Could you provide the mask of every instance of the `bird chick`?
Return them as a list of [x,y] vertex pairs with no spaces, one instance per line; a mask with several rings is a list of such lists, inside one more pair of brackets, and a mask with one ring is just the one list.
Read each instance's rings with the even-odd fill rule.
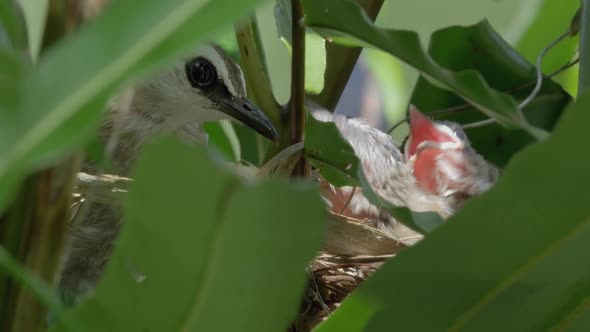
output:
[[[391,136],[365,123],[361,119],[349,118],[322,110],[313,112],[314,118],[326,122],[334,122],[342,135],[352,147],[360,162],[368,182],[377,194],[394,205],[400,207],[406,207],[415,212],[435,212],[447,219],[471,197],[479,195],[491,187],[498,177],[498,169],[474,151],[466,135],[458,124],[449,122],[433,122],[414,107],[409,109],[410,132],[405,144],[405,148],[400,149]],[[327,199],[333,212],[340,213],[359,219],[368,219],[374,221],[376,227],[408,244],[412,244],[421,238],[419,234],[398,222],[382,209],[372,204],[363,196],[360,188],[345,187],[333,188],[325,183],[321,186],[323,197]],[[355,191],[349,202],[351,190]]]
[[[106,143],[115,131],[118,137],[111,157],[114,171],[117,175],[127,176],[142,146],[161,134],[174,135],[188,144],[202,144],[208,141],[202,125],[206,122],[227,119],[232,119],[248,126],[269,139],[275,140],[277,136],[275,129],[263,112],[247,99],[245,82],[241,69],[220,48],[213,46],[206,46],[199,49],[193,57],[162,72],[150,79],[134,86],[130,103],[122,96],[115,96],[108,103],[108,113],[101,129],[101,137]],[[65,303],[71,305],[83,295],[92,291],[99,279],[112,253],[113,244],[121,227],[121,211],[114,207],[94,202],[87,202],[87,212],[78,217],[71,224],[70,242],[62,269],[58,285]],[[84,171],[91,172],[97,168],[91,163],[87,163]]]
[[410,133],[405,144],[405,155],[406,161],[410,167],[418,185],[428,193],[445,198],[452,210],[457,210],[469,197],[476,196],[489,189],[497,179],[499,172],[497,168],[487,161],[472,148],[466,135],[459,124],[447,121],[439,122],[431,121],[413,106],[409,109]]

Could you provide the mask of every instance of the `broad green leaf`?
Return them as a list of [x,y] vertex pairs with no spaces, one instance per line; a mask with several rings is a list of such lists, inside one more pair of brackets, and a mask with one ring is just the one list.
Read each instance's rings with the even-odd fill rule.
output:
[[336,186],[355,186],[359,185],[357,176],[360,168],[359,161],[350,145],[342,136],[333,122],[324,122],[317,120],[308,112],[306,124],[304,153],[327,181]]
[[0,209],[8,197],[3,193],[9,189],[6,184],[8,174],[21,176],[31,169],[42,165],[81,145],[91,134],[96,127],[107,98],[125,82],[132,78],[142,77],[189,54],[204,37],[238,18],[262,0],[247,0],[236,2],[229,0],[174,0],[170,1],[148,0],[115,1],[94,23],[83,27],[80,31],[47,52],[40,61],[38,67],[27,79],[22,107],[18,114],[8,117],[0,113]]
[[208,136],[208,142],[216,146],[224,155],[228,160],[237,161],[241,160],[241,149],[240,142],[232,124],[227,120],[209,123],[204,124],[204,128]]
[[[461,28],[453,27],[434,32],[429,48],[429,53],[436,62],[453,70],[475,70],[481,74],[492,88],[510,94],[517,100],[521,101],[531,93],[536,79],[535,68],[524,59],[516,54],[510,49],[503,47],[492,30],[487,29],[485,25],[480,24]],[[435,119],[443,119],[465,124],[480,121],[488,118],[463,100],[447,90],[437,87],[426,79],[420,78],[416,85],[410,102],[424,112],[451,109],[456,111],[448,114],[435,115]],[[476,150],[496,165],[503,166],[513,154],[534,141],[524,130],[510,130],[495,124],[483,127],[465,130]],[[528,122],[540,128],[550,131],[571,98],[558,84],[549,79],[545,79],[538,97],[523,110]]]
[[19,104],[23,78],[26,74],[28,68],[22,59],[14,52],[0,48],[0,114],[12,114],[16,113]]
[[[319,94],[322,90],[324,86],[324,75],[326,67],[326,58],[325,43],[324,39],[319,36],[312,31],[306,31],[305,52],[306,61],[305,66],[305,88],[308,93]],[[291,1],[285,0],[276,0],[274,9],[276,26],[279,37],[291,54],[292,46],[292,26]]]
[[[254,184],[242,184],[238,178],[226,174],[208,159],[203,149],[164,140],[147,147],[139,160],[125,206],[126,221],[114,253],[95,295],[67,314],[78,318],[96,331],[284,331],[296,315],[307,278],[306,266],[321,244],[325,208],[314,186],[274,179]],[[64,331],[58,325],[53,331]]]
[[18,0],[23,12],[27,29],[29,48],[29,53],[34,62],[37,60],[40,52],[48,9],[48,0]]
[[575,323],[578,318],[587,322],[587,299],[590,294],[590,267],[582,254],[590,249],[590,206],[587,201],[586,188],[590,187],[590,155],[579,152],[580,142],[590,141],[590,131],[585,129],[590,120],[590,93],[585,93],[564,114],[551,137],[542,143],[535,144],[514,157],[495,186],[487,193],[471,201],[456,215],[416,246],[400,254],[388,263],[350,296],[333,315],[318,331],[384,331],[393,326],[402,331],[543,331],[552,330],[567,331],[568,324]]
[[[508,95],[491,88],[479,73],[471,70],[451,69],[438,64],[431,56],[422,49],[417,33],[409,31],[382,29],[377,28],[357,5],[349,0],[327,0],[323,1],[303,0],[306,15],[305,22],[329,40],[338,43],[350,45],[375,47],[384,50],[417,69],[424,75],[453,91],[504,126],[524,129],[536,138],[546,138],[545,132],[530,125],[519,110],[516,101]],[[497,35],[485,21],[477,26],[482,29],[490,30],[492,36],[507,50],[511,47]]]

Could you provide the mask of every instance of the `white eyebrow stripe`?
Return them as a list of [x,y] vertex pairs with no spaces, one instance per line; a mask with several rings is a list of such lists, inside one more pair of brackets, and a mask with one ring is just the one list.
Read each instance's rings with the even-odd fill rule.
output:
[[227,56],[221,53],[223,51],[215,49],[215,47],[209,46],[200,48],[197,54],[210,61],[217,71],[218,78],[222,80],[232,96],[237,97],[245,97],[245,82],[242,71],[237,65],[232,63],[230,59],[225,59]]

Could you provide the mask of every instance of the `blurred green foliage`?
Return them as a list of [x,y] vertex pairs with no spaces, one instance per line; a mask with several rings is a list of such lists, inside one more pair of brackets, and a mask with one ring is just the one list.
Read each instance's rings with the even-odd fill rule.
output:
[[[323,78],[327,61],[324,44],[332,42],[369,47],[360,58],[378,85],[382,108],[391,124],[404,117],[409,100],[427,113],[460,106],[464,111],[437,116],[463,123],[494,117],[500,124],[467,131],[479,153],[506,169],[496,188],[471,202],[450,221],[441,225],[440,218],[425,227],[418,215],[391,206],[372,194],[372,202],[429,234],[421,244],[400,254],[350,297],[317,331],[388,331],[392,327],[405,331],[470,330],[474,331],[567,329],[585,327],[590,273],[581,254],[589,249],[587,188],[590,159],[580,148],[588,139],[590,95],[584,94],[564,112],[571,96],[577,92],[577,66],[545,81],[538,98],[522,110],[516,105],[530,93],[535,76],[533,63],[538,53],[567,28],[580,1],[526,0],[453,0],[447,1],[413,0],[387,1],[374,27],[352,0],[304,0],[305,22],[328,38],[324,40],[311,31],[307,37],[306,89],[313,94],[331,87]],[[219,154],[165,140],[149,146],[136,166],[133,183],[125,202],[125,224],[103,281],[92,296],[71,311],[59,315],[53,331],[68,331],[73,324],[84,324],[87,331],[276,331],[286,329],[299,309],[306,280],[306,266],[321,245],[325,208],[313,184],[277,179],[244,182],[221,161],[245,161],[258,166],[265,160],[268,143],[247,128],[225,122],[206,124],[206,132]],[[210,40],[222,46],[236,61],[242,57],[231,25],[249,18],[258,20],[267,64],[274,95],[281,105],[289,101],[291,60],[289,45],[289,1],[245,0],[116,0],[108,11],[47,51],[39,54],[48,1],[21,0],[22,13],[9,1],[0,2],[0,209],[9,204],[23,177],[86,146],[95,159],[102,160],[102,145],[92,140],[109,96],[192,51],[197,43]],[[371,196],[354,154],[334,126],[309,119],[304,153],[332,185],[360,185]],[[548,55],[542,69],[547,75],[574,59],[579,39],[569,38]],[[0,264],[22,279],[21,270],[10,267],[6,258]],[[538,144],[527,132],[547,139]],[[42,286],[35,290],[40,297],[48,294]],[[404,138],[403,130],[394,137]]]

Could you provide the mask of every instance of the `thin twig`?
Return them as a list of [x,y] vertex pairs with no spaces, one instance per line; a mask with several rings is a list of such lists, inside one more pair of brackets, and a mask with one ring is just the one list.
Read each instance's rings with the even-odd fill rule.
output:
[[[536,98],[541,89],[544,76],[542,70],[542,61],[546,54],[561,41],[570,36],[570,31],[568,30],[554,40],[541,51],[537,57],[536,62],[536,81],[535,86],[533,90],[524,100],[519,103],[518,108],[520,110],[524,109],[528,104]],[[496,120],[492,118],[468,124],[462,125],[462,128],[466,129],[471,128],[476,128],[486,126],[492,124],[496,122]]]
[[315,278],[314,273],[310,267],[308,272],[310,277],[311,285],[312,283],[312,288],[317,296],[317,299],[324,310],[325,310],[329,313],[331,313],[331,311],[327,304],[324,301],[320,293],[319,288],[319,287]]
[[350,264],[355,263],[353,264],[364,263],[374,263],[383,262],[390,258],[395,256],[397,254],[387,254],[389,255],[365,256],[367,255],[361,256],[334,256],[329,259],[332,261],[342,263]]
[[[465,103],[460,105],[455,106],[445,109],[437,110],[427,113],[430,115],[437,115],[453,113],[462,111],[469,108],[473,107],[470,103]],[[576,59],[561,67],[555,71],[546,76],[549,78],[552,78],[575,65],[579,62],[579,58]],[[514,88],[503,92],[512,93],[519,91],[532,85],[536,83],[536,79],[535,81],[531,81]]]
[[570,36],[570,31],[568,30],[553,41],[543,49],[540,53],[537,58],[536,65],[536,74],[537,76],[535,88],[533,90],[526,99],[519,104],[519,109],[522,109],[528,105],[537,95],[539,93],[542,86],[543,79],[542,66],[542,61],[545,55],[555,46],[560,42],[566,38]]
[[394,130],[398,127],[404,123],[409,121],[410,120],[406,117],[405,117],[393,125],[387,132],[388,133],[391,135]]
[[461,127],[464,129],[469,129],[481,127],[489,125],[496,123],[496,120],[492,118],[489,118],[484,120],[471,123],[462,125]]

